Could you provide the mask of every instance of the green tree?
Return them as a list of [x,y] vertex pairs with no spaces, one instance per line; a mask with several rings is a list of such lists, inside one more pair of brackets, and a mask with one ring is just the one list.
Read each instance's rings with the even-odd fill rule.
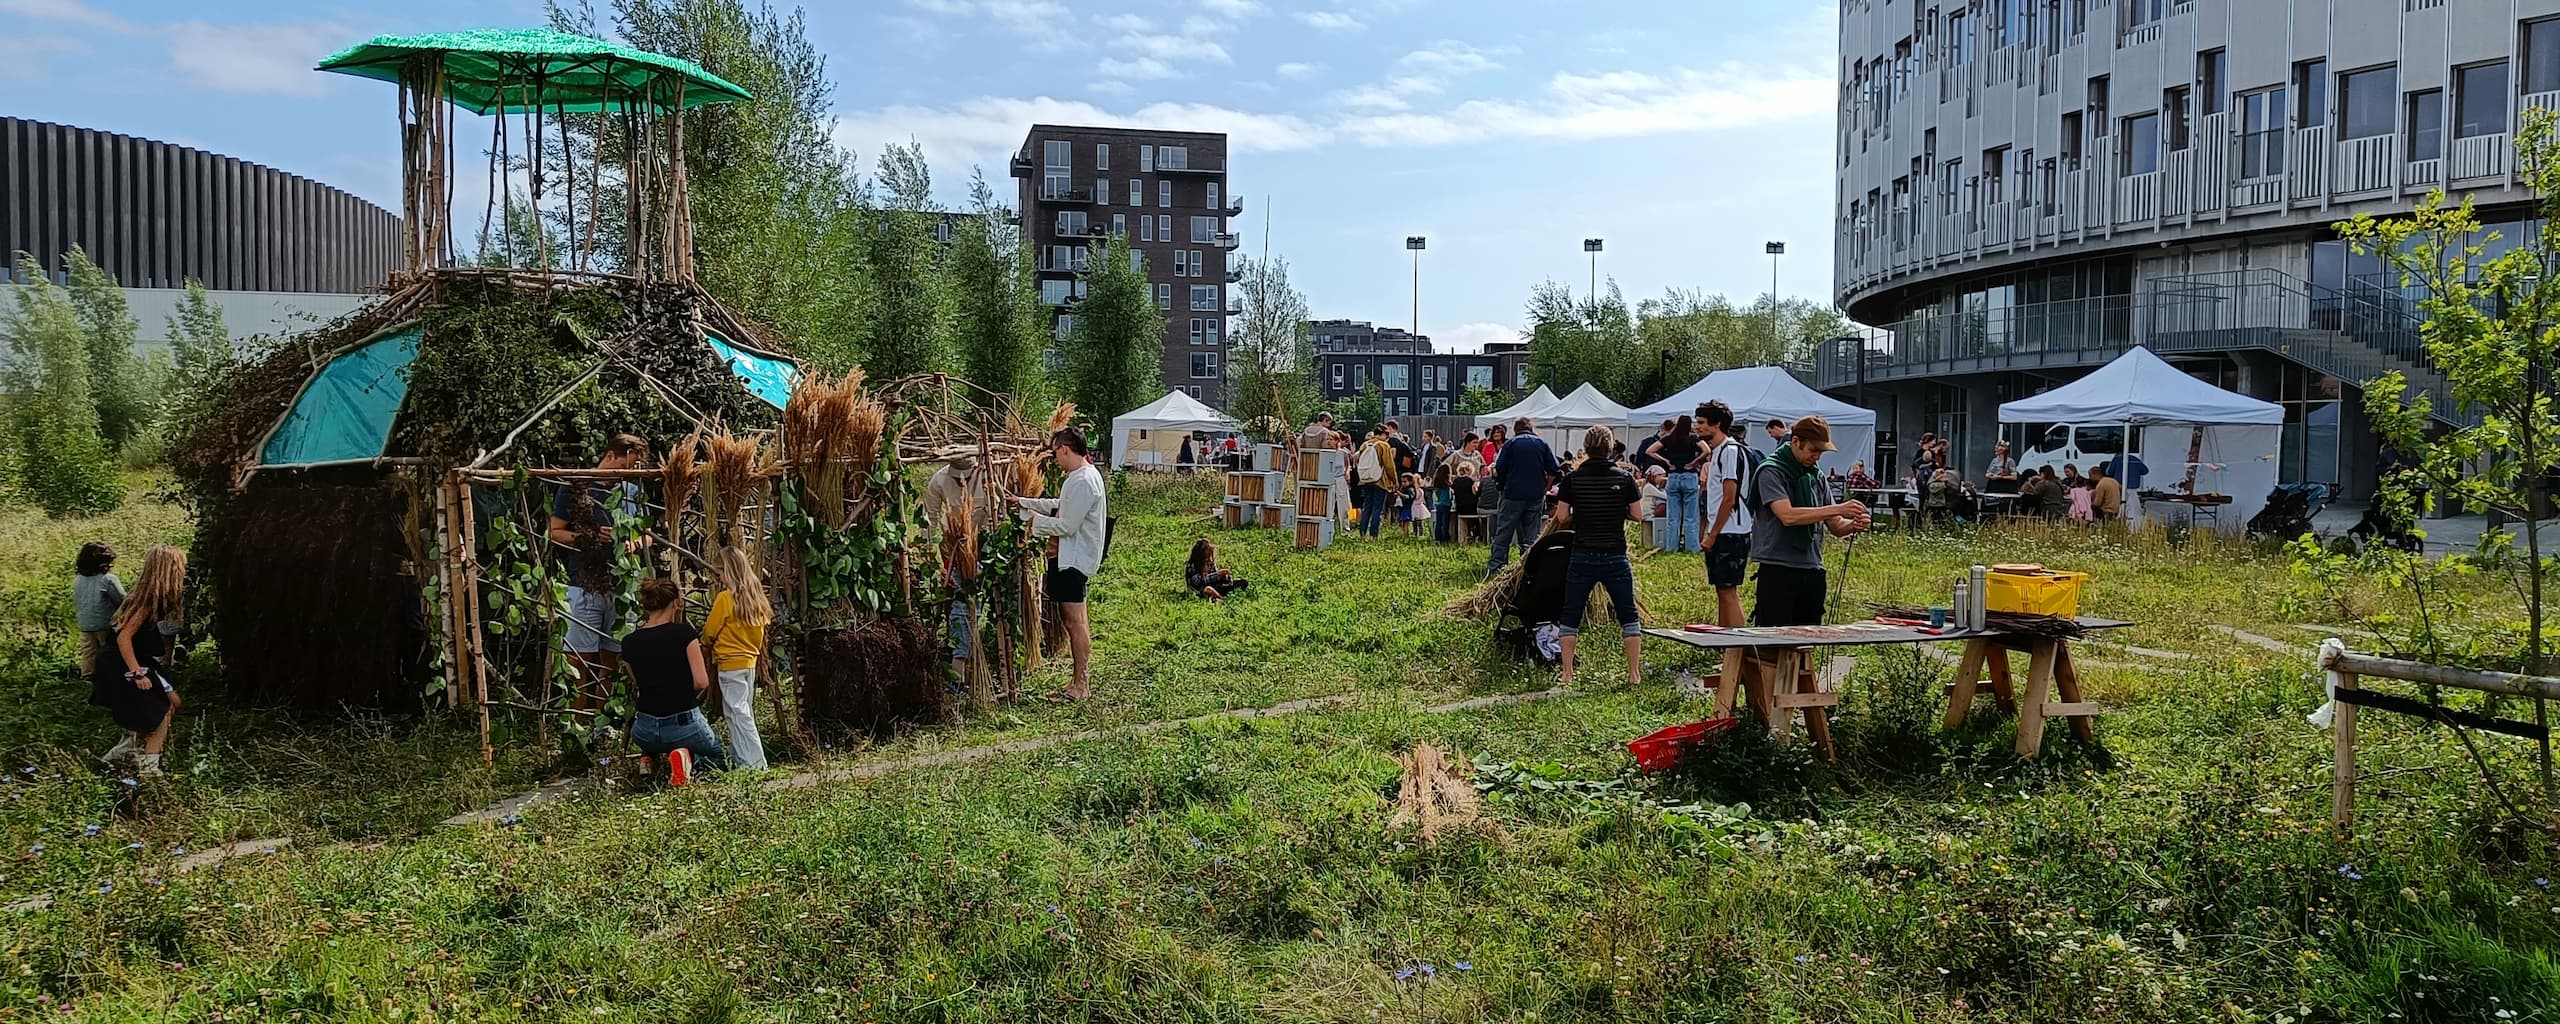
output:
[[[2552,260],[2560,250],[2560,149],[2550,111],[2531,111],[2517,143],[2520,184],[2536,198],[2536,211],[2518,244],[2489,257],[2487,244],[2500,236],[2483,231],[2469,196],[2450,206],[2443,190],[2435,190],[2408,215],[2383,218],[2360,214],[2338,230],[2359,254],[2379,254],[2400,273],[2403,284],[2419,286],[2422,340],[2456,407],[2479,414],[2479,423],[2427,436],[2434,401],[2427,394],[2407,395],[2405,376],[2395,370],[2365,385],[2373,427],[2434,485],[2433,490],[2521,519],[2526,558],[2516,567],[2525,599],[2525,644],[2519,660],[2527,673],[2543,674],[2548,663],[2542,600],[2548,571],[2537,528],[2545,517],[2546,473],[2560,458],[2560,426],[2553,409],[2553,369],[2560,364],[2560,284]],[[2536,723],[2547,724],[2546,701],[2536,700]],[[2546,788],[2552,783],[2547,747],[2543,769]]]
[[1073,306],[1074,323],[1062,346],[1065,368],[1064,392],[1082,413],[1100,423],[1161,396],[1164,315],[1153,300],[1152,287],[1144,272],[1133,265],[1127,238],[1115,235],[1093,255],[1080,281],[1085,293]]
[[1008,208],[999,203],[982,172],[972,172],[970,216],[957,226],[944,264],[952,307],[951,330],[961,376],[981,387],[1028,402],[1038,375],[1038,361],[1046,340],[1034,283],[1021,264],[1022,245]]
[[52,516],[85,516],[111,510],[121,503],[123,491],[99,427],[99,416],[91,386],[90,337],[70,296],[47,281],[41,266],[31,258],[21,257],[19,278],[30,283],[14,289],[12,306],[0,312],[0,329],[8,339],[8,360],[0,375],[6,387],[10,425],[17,447],[16,485]]
[[132,318],[121,286],[108,273],[94,264],[81,247],[75,246],[65,255],[69,273],[68,297],[83,332],[88,363],[88,387],[95,404],[99,433],[110,450],[118,450],[149,429],[157,413],[158,397],[136,347],[138,325]]
[[1245,309],[1230,349],[1229,413],[1244,424],[1278,425],[1264,433],[1274,438],[1289,433],[1291,425],[1312,414],[1319,401],[1313,347],[1309,342],[1306,325],[1310,317],[1308,302],[1290,283],[1286,258],[1259,259],[1240,255],[1232,264],[1243,272],[1237,289]]
[[873,291],[873,312],[862,364],[874,379],[887,379],[948,368],[949,306],[938,267],[942,254],[934,232],[944,216],[931,198],[931,176],[920,145],[889,146],[880,156],[876,176],[882,207],[872,212],[868,263]]
[[1385,418],[1385,398],[1381,386],[1373,381],[1360,389],[1350,403],[1347,417],[1337,417],[1346,421],[1341,425],[1346,429],[1353,426],[1364,428],[1382,422]]
[[1462,391],[1453,410],[1453,414],[1464,416],[1480,416],[1500,411],[1511,404],[1511,400],[1501,392],[1491,388],[1476,386],[1467,386]]
[[195,423],[221,390],[220,384],[241,363],[235,345],[219,308],[211,303],[201,282],[191,278],[185,282],[185,295],[175,313],[167,319],[167,334],[171,348],[171,366],[162,401],[162,422],[169,424]]
[[1533,388],[1543,384],[1560,396],[1588,382],[1611,396],[1626,394],[1646,369],[1637,346],[1635,323],[1613,279],[1601,297],[1577,299],[1567,286],[1551,281],[1540,284],[1533,292],[1526,311],[1528,350],[1528,384]]

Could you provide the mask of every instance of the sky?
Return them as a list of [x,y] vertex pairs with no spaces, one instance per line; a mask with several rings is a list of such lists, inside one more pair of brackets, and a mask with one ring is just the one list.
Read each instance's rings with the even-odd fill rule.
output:
[[[973,164],[1012,196],[1005,160],[1035,121],[1228,132],[1242,251],[1285,257],[1315,316],[1413,326],[1415,269],[1402,240],[1421,233],[1419,327],[1446,350],[1515,338],[1530,291],[1543,280],[1588,289],[1587,237],[1606,239],[1597,270],[1635,300],[1678,286],[1751,300],[1770,289],[1769,239],[1788,243],[1777,267],[1781,293],[1829,301],[1837,3],[1825,0],[1196,0],[843,0],[805,5],[811,39],[830,61],[837,139],[867,165],[888,142],[920,141],[946,201],[958,206]],[[389,85],[310,71],[319,57],[373,35],[540,24],[540,0],[462,0],[372,8],[323,1],[0,0],[0,112],[180,143],[285,169],[396,207],[398,158]]]

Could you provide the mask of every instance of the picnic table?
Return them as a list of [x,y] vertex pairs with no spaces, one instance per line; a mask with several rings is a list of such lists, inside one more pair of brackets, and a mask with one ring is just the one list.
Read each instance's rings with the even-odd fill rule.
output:
[[[1791,736],[1797,712],[1804,714],[1806,732],[1824,758],[1832,757],[1828,710],[1839,703],[1839,693],[1814,673],[1811,655],[1819,648],[1958,641],[1964,643],[1943,724],[1952,729],[1967,719],[1986,673],[1998,705],[2018,715],[2017,753],[2030,759],[2039,753],[2046,719],[2066,717],[2077,739],[2092,741],[2098,705],[2086,699],[2067,639],[2017,630],[1942,630],[1873,621],[1811,626],[1680,629],[1648,628],[1646,635],[1723,655],[1723,668],[1714,697],[1717,715],[1730,714],[1738,686],[1779,737]],[[2022,650],[2030,656],[2025,700],[2014,692],[2009,653]],[[2076,621],[2084,632],[2128,628],[2132,622],[2081,616]]]

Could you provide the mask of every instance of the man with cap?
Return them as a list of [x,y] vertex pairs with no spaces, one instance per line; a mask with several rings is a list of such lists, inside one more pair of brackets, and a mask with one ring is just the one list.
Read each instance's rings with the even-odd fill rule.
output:
[[1827,582],[1821,555],[1821,533],[1844,537],[1865,531],[1873,522],[1865,505],[1857,500],[1816,505],[1817,495],[1824,493],[1818,463],[1823,453],[1834,450],[1827,421],[1817,415],[1796,420],[1785,446],[1770,455],[1754,472],[1749,490],[1754,511],[1749,555],[1759,565],[1757,598],[1752,624],[1759,627],[1819,625],[1824,617]]

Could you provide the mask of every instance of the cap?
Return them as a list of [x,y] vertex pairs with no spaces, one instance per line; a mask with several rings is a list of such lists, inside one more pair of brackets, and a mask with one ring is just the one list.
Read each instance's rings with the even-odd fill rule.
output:
[[1794,440],[1808,441],[1816,445],[1819,451],[1837,451],[1836,446],[1830,441],[1830,432],[1827,422],[1821,416],[1807,416],[1795,422],[1791,432]]

